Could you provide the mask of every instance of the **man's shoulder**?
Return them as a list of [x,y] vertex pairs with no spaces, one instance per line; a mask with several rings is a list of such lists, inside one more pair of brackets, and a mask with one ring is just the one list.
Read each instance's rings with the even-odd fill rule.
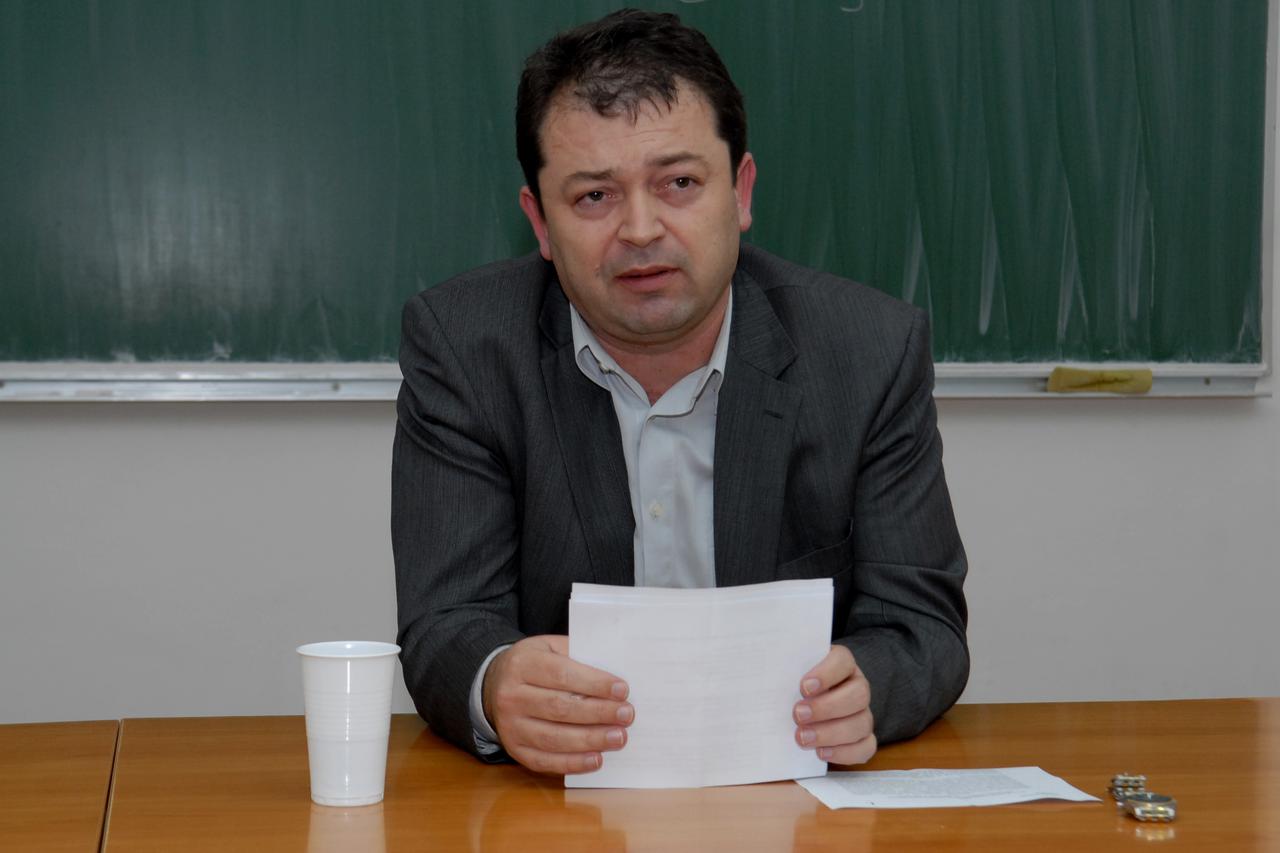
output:
[[551,265],[535,254],[497,262],[464,272],[416,294],[406,302],[402,317],[402,359],[405,354],[403,342],[413,340],[418,350],[427,351],[446,346],[458,358],[471,364],[484,363],[497,367],[504,364],[536,365],[542,344],[542,324],[549,294],[559,292]]
[[523,256],[494,262],[460,273],[414,295],[408,302],[420,301],[427,304],[439,315],[451,316],[460,313],[467,315],[479,315],[500,306],[511,307],[522,304],[535,308],[540,305],[544,294],[550,266],[536,251]]
[[877,337],[898,332],[905,334],[923,313],[921,309],[875,288],[847,278],[792,262],[754,246],[743,245],[738,266],[762,291],[788,331],[812,332],[815,327],[830,326],[878,331]]

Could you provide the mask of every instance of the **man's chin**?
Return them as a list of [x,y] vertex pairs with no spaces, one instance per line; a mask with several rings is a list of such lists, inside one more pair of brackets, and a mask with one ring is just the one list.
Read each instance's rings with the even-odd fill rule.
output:
[[624,318],[618,325],[619,334],[615,335],[620,341],[636,346],[663,346],[678,342],[692,332],[687,313],[680,315],[667,314],[658,315],[632,316]]

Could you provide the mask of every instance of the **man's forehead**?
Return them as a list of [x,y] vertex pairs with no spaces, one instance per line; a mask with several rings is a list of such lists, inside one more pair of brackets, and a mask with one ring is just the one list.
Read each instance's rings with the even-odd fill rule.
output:
[[[603,156],[611,153],[614,133],[620,138],[638,130],[643,135],[651,132],[669,137],[666,154],[653,154],[653,160],[669,157],[673,159],[688,159],[692,156],[710,157],[711,151],[700,151],[699,136],[707,142],[720,141],[713,114],[705,98],[695,90],[683,88],[670,105],[661,100],[647,100],[634,110],[622,108],[602,113],[570,90],[554,98],[544,120],[541,131],[545,165],[549,165],[554,150],[567,150],[579,155],[593,149]],[[673,113],[682,113],[677,124],[668,123]]]

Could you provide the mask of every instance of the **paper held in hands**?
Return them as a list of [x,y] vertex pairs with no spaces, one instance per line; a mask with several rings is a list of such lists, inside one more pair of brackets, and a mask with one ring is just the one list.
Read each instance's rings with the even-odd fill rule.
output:
[[795,743],[793,713],[802,676],[830,650],[833,587],[829,578],[720,588],[680,589],[573,584],[569,608],[569,657],[626,680],[636,713],[624,749],[604,753],[603,768],[591,773],[566,776],[566,787],[674,788],[730,785],[818,776],[826,773],[827,764]]

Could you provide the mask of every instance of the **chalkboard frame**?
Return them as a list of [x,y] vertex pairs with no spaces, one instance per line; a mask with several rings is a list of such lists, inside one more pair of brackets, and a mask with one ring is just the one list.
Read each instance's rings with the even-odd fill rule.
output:
[[[237,401],[284,402],[327,401],[393,401],[401,384],[398,365],[385,363],[236,364],[217,367],[204,363],[159,363],[128,365],[54,362],[44,363],[0,362],[0,403],[43,402],[198,402]],[[1143,398],[1220,397],[1271,397],[1269,364],[1171,364],[1118,362],[1088,363],[1065,362],[1018,364],[988,363],[937,363],[935,397],[944,399],[1025,398],[1077,399],[1090,397],[1111,398],[1119,395],[1107,393],[1052,393],[1046,390],[1048,375],[1058,366],[1118,370],[1151,368],[1154,384]],[[1264,352],[1269,343],[1270,335],[1264,336]]]

